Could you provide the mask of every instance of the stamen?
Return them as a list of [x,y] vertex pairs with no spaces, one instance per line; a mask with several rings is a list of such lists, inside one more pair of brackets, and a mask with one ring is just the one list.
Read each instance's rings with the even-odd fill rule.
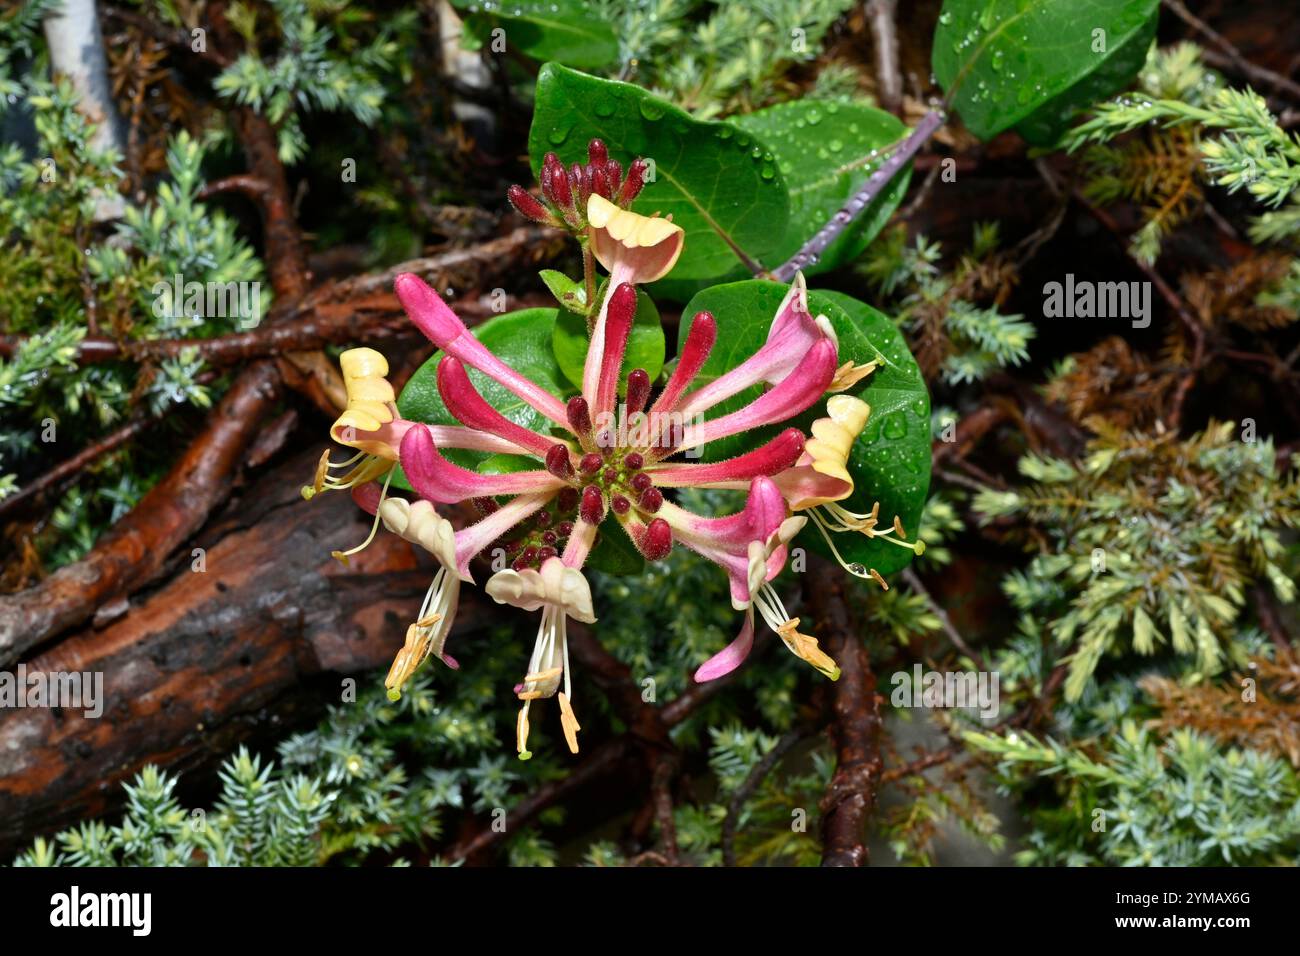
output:
[[[361,544],[346,551],[334,550],[330,555],[346,566],[349,564],[348,557],[368,547],[375,537],[381,521],[380,509],[377,505],[370,532]],[[387,493],[394,469],[390,469],[386,477],[378,503],[382,505]]]
[[581,728],[577,720],[566,693],[561,692],[557,695],[561,713],[561,722],[563,732],[571,753],[577,754],[579,750],[576,734]]
[[556,667],[537,673],[525,675],[524,683],[528,683],[542,681],[550,679],[560,675],[564,669]]
[[517,748],[519,759],[524,760],[530,759],[532,755],[527,749],[527,740],[529,732],[528,710],[531,703],[526,700],[519,712],[517,720]]

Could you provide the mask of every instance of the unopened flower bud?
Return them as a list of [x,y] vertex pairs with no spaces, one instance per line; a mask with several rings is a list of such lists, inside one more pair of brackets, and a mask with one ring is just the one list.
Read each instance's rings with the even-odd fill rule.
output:
[[640,540],[640,549],[645,557],[649,560],[660,560],[664,558],[672,551],[672,539],[671,528],[663,518],[656,518],[650,522]]
[[544,224],[553,224],[555,220],[551,213],[545,208],[539,200],[521,186],[513,185],[507,189],[507,197],[509,201],[520,214],[533,221]]
[[620,494],[616,494],[612,496],[611,506],[615,513],[621,516],[627,514],[631,507],[631,503],[628,498]]
[[626,402],[626,411],[628,416],[634,415],[644,411],[650,392],[650,381],[648,373],[644,369],[636,368],[629,373],[627,381]]
[[574,476],[574,470],[571,463],[568,448],[561,444],[556,443],[548,451],[545,458],[546,469],[553,475],[561,480],[568,481]]
[[662,506],[664,500],[662,492],[659,489],[652,486],[644,490],[639,497],[638,504],[642,510],[652,514],[658,512]]
[[579,513],[582,520],[590,524],[597,525],[604,519],[605,507],[603,497],[599,489],[593,485],[588,485],[583,490]]

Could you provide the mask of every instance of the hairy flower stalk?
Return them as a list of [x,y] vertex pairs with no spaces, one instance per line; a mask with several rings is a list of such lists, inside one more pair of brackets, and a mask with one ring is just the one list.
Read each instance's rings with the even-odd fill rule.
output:
[[[311,491],[345,487],[377,523],[431,553],[440,565],[385,682],[393,698],[427,657],[458,667],[445,650],[463,583],[472,583],[471,560],[490,553],[496,570],[484,587],[494,601],[541,613],[533,652],[515,692],[520,701],[516,746],[526,759],[533,702],[556,697],[567,747],[577,753],[578,732],[567,640],[568,620],[596,623],[590,589],[582,569],[601,534],[624,533],[647,561],[663,560],[678,543],[714,562],[728,575],[733,606],[745,614],[740,636],[696,671],[698,681],[716,678],[740,665],[752,645],[757,614],[794,654],[834,680],[839,668],[799,627],[771,583],[786,565],[790,542],[810,519],[827,535],[847,530],[876,535],[874,517],[854,514],[837,503],[853,491],[845,456],[866,417],[859,400],[835,395],[810,439],[791,426],[744,454],[720,462],[683,461],[684,453],[717,439],[786,422],[869,373],[872,367],[840,362],[836,336],[827,318],[810,314],[804,277],[797,275],[773,320],[766,344],[736,368],[697,387],[695,382],[717,339],[717,322],[708,312],[694,315],[675,368],[656,396],[646,370],[622,368],[637,305],[637,286],[665,276],[681,254],[683,231],[667,219],[643,216],[623,208],[640,186],[635,162],[625,178],[595,141],[589,165],[566,170],[548,158],[543,170],[544,205],[529,194],[510,196],[520,210],[583,227],[591,254],[610,274],[593,323],[580,394],[564,399],[547,391],[490,353],[430,286],[412,273],[396,278],[396,293],[410,317],[442,353],[435,370],[439,396],[457,425],[429,425],[400,418],[383,357],[369,349],[354,349],[341,356],[349,402],[330,434],[358,454],[337,466],[325,459]],[[727,487],[746,491],[744,510],[724,518],[695,515],[670,499],[674,488]],[[471,368],[490,378],[548,421],[545,430],[527,429],[487,402],[468,373]],[[450,447],[527,457],[535,466],[498,474],[479,473],[451,462],[441,452]],[[471,502],[482,517],[457,531],[434,506]],[[739,410],[705,419],[720,403],[757,385],[761,394]],[[388,481],[399,463],[417,498],[390,496]],[[351,468],[341,478],[327,476],[332,468]]]

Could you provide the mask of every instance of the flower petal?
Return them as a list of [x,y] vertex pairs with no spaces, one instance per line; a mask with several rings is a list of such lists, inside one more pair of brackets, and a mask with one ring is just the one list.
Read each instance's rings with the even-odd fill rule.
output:
[[836,347],[825,338],[811,347],[797,367],[778,384],[741,409],[686,429],[680,448],[685,449],[713,440],[789,419],[811,406],[824,394],[835,373],[836,367]]
[[608,294],[593,328],[583,373],[583,394],[598,429],[602,427],[601,419],[613,410],[622,362],[636,307],[636,290],[630,283],[621,283]]
[[776,385],[791,374],[814,345],[821,342],[830,342],[836,354],[839,347],[828,320],[823,317],[814,318],[808,310],[806,284],[799,273],[779,308],[771,326],[766,343],[746,361],[686,397],[680,409],[684,416],[699,415],[730,397],[761,381]]
[[791,468],[800,457],[804,446],[804,436],[797,428],[789,428],[759,448],[724,461],[708,464],[662,464],[649,469],[649,474],[657,487],[686,487],[723,482],[744,482],[746,487],[750,480],[758,476],[771,476]]
[[418,425],[409,429],[402,441],[399,461],[413,489],[422,497],[437,503],[449,504],[475,497],[545,492],[559,490],[565,483],[546,470],[538,470],[496,475],[480,474],[453,464],[439,454],[427,426]]
[[508,366],[494,355],[474,337],[436,291],[414,274],[404,273],[395,278],[395,287],[399,299],[413,321],[432,342],[448,354],[491,377],[549,419],[567,428],[564,405],[559,399]]
[[557,443],[509,420],[486,401],[470,379],[462,363],[448,354],[440,361],[437,371],[437,382],[440,395],[447,408],[456,419],[471,429],[497,436],[543,458]]
[[677,262],[684,244],[684,230],[669,218],[649,217],[620,208],[602,196],[594,193],[588,198],[587,211],[593,253],[602,266],[619,281],[643,284],[655,281],[668,273]]
[[687,387],[692,383],[711,352],[717,338],[717,323],[711,313],[703,311],[696,314],[693,318],[673,372],[651,410],[651,417],[656,413],[668,413],[674,410],[680,397]]
[[746,613],[741,631],[731,643],[712,657],[697,669],[694,675],[694,681],[701,683],[717,679],[733,671],[747,658],[753,647],[755,625],[753,612],[750,608]]

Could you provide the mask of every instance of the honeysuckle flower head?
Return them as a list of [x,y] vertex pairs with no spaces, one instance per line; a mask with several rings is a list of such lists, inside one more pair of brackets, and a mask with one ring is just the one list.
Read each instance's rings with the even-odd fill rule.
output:
[[[745,614],[740,637],[698,670],[697,679],[713,679],[741,664],[752,642],[756,616],[761,616],[793,653],[833,679],[839,670],[786,610],[772,582],[786,565],[790,542],[810,517],[792,514],[791,501],[807,511],[814,498],[790,495],[803,472],[817,476],[817,505],[827,505],[853,489],[834,467],[843,434],[818,425],[810,442],[798,428],[786,427],[763,444],[727,460],[707,463],[683,460],[683,453],[717,439],[787,422],[871,370],[839,361],[838,341],[827,317],[810,314],[804,278],[798,275],[775,315],[765,343],[739,366],[697,387],[697,381],[718,336],[717,322],[707,311],[692,316],[676,364],[657,394],[645,369],[622,370],[641,284],[664,277],[680,256],[684,232],[669,220],[632,213],[626,208],[643,183],[643,166],[634,162],[625,175],[595,140],[586,165],[564,169],[552,155],[543,163],[542,200],[514,189],[510,198],[525,214],[580,234],[586,253],[610,272],[597,316],[588,318],[590,337],[580,393],[568,398],[553,394],[505,362],[475,338],[438,293],[413,273],[397,276],[395,290],[410,317],[440,351],[435,380],[444,406],[458,424],[437,426],[404,420],[398,412],[383,356],[367,348],[344,353],[349,404],[330,434],[356,450],[364,468],[317,486],[350,487],[357,502],[383,526],[431,554],[440,566],[385,682],[394,697],[423,661],[433,656],[456,668],[446,649],[463,585],[473,583],[473,558],[490,551],[497,569],[485,584],[493,600],[542,614],[532,655],[516,693],[522,702],[517,725],[517,752],[526,759],[532,702],[556,697],[569,750],[578,750],[566,622],[595,623],[590,589],[582,570],[600,534],[625,534],[647,561],[663,560],[678,543],[716,563],[729,578],[732,605]],[[746,490],[744,510],[721,518],[696,515],[671,500],[675,488],[718,487]],[[472,369],[491,379],[545,419],[545,428],[525,428],[486,401],[469,374]],[[495,475],[464,468],[442,454],[449,447],[528,457],[534,466]],[[472,503],[479,518],[457,529],[435,506]],[[763,386],[752,401],[708,420],[705,413],[753,386]],[[392,497],[387,493],[395,464],[400,465],[416,498]],[[841,481],[828,495],[824,483]],[[837,402],[832,420],[847,408]]]

